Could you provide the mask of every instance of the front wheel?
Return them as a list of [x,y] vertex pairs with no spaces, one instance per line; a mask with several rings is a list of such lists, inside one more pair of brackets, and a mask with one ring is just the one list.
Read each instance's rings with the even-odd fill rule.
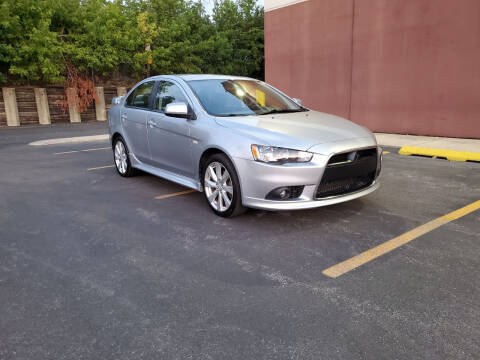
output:
[[135,175],[135,169],[131,165],[130,160],[128,154],[128,149],[124,141],[120,136],[114,142],[113,149],[115,166],[119,174],[123,177],[129,177]]
[[241,199],[241,193],[240,186],[237,174],[230,160],[224,154],[214,154],[208,158],[203,167],[203,183],[205,197],[207,202],[215,214],[224,217],[231,217],[239,215],[245,212],[246,208],[242,206]]

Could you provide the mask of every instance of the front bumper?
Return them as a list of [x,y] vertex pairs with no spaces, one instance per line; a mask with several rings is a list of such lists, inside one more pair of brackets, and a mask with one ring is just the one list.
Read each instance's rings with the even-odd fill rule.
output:
[[[375,181],[373,184],[366,188],[359,191],[323,199],[315,200],[296,200],[274,201],[262,199],[242,197],[244,206],[265,210],[298,210],[315,208],[348,201],[367,195],[374,191],[379,187],[379,183]],[[313,187],[313,193],[317,187]]]
[[[366,188],[354,192],[318,199],[315,196],[319,183],[322,178],[330,156],[315,154],[309,163],[301,163],[278,165],[272,165],[247,159],[235,158],[235,163],[240,179],[242,194],[242,202],[244,206],[267,210],[295,210],[315,208],[351,200],[364,196],[374,191],[380,186],[376,180]],[[292,200],[269,200],[265,199],[266,195],[273,189],[285,186],[304,186],[304,189],[300,197]]]

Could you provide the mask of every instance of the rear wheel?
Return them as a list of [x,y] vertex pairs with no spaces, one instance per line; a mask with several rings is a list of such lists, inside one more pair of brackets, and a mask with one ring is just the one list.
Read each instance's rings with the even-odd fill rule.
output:
[[240,186],[237,174],[230,160],[224,154],[214,154],[208,158],[203,167],[203,178],[204,194],[207,202],[215,214],[224,217],[231,217],[239,215],[245,212],[246,208],[242,206],[241,199],[241,193]]
[[135,169],[131,165],[130,160],[128,154],[128,149],[124,141],[120,136],[114,141],[113,150],[114,160],[117,171],[122,177],[129,177],[135,175]]

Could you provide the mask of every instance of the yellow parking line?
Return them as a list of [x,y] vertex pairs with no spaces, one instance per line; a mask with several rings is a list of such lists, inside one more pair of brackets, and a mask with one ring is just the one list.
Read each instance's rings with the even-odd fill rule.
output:
[[111,149],[111,147],[104,147],[102,148],[96,148],[80,150],[76,150],[70,151],[60,152],[54,153],[54,155],[58,155],[74,153],[81,152],[86,152],[102,150]]
[[479,209],[480,209],[480,200],[477,201],[443,216],[429,222],[411,230],[401,235],[351,258],[322,271],[323,274],[331,278],[335,278],[344,274],[391,251],[439,227]]
[[391,152],[387,151],[383,151],[383,154],[389,154]]
[[176,196],[183,195],[191,193],[196,192],[196,190],[188,190],[184,191],[173,193],[156,196],[155,199],[158,200],[164,199]]
[[101,169],[110,168],[114,167],[116,165],[105,165],[107,166],[102,166],[98,167],[88,168],[87,171],[97,170]]

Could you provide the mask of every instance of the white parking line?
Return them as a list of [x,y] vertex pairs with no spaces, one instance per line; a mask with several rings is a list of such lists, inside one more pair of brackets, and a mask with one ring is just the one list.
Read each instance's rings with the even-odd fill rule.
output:
[[65,138],[60,138],[43,140],[35,141],[28,144],[34,146],[54,145],[61,144],[77,143],[86,142],[102,141],[109,140],[109,134],[105,134],[103,135],[84,136]]
[[87,171],[99,170],[100,169],[111,168],[115,166],[116,165],[105,165],[107,166],[102,166],[98,167],[88,168]]
[[102,150],[111,149],[111,147],[105,147],[101,148],[96,148],[80,150],[76,150],[61,152],[54,153],[54,155],[70,154],[71,153],[84,152],[97,151]]

